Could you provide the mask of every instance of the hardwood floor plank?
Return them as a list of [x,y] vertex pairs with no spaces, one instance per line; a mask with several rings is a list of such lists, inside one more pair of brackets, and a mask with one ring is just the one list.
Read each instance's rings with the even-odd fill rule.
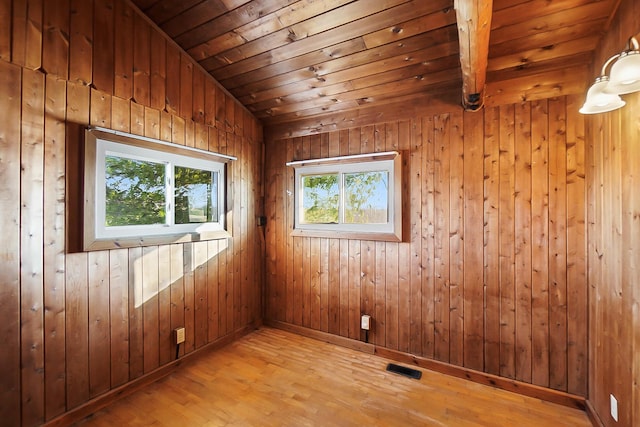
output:
[[251,425],[274,426],[311,425],[336,426],[376,425],[486,426],[532,426],[547,425],[580,427],[590,425],[585,412],[423,369],[421,381],[410,379],[385,371],[387,359],[276,329],[262,328],[220,350],[209,352],[177,369],[174,373],[81,421],[77,426],[136,425]]

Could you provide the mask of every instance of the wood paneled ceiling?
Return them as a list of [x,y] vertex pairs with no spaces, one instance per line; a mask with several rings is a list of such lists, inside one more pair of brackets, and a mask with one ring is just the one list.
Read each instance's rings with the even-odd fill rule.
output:
[[496,82],[589,63],[597,44],[618,4],[618,0],[493,0],[488,55],[475,45],[474,35],[458,29],[456,14],[463,8],[479,7],[484,0],[455,0],[437,0],[132,0],[139,8],[267,126],[369,106],[399,105],[399,101],[457,91],[461,94],[463,84],[460,59],[461,48],[480,53],[480,62],[472,60],[473,72],[486,73],[487,82]]

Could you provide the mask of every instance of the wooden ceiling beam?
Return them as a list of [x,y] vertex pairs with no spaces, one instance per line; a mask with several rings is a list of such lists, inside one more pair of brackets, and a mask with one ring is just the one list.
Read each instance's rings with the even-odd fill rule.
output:
[[489,39],[491,27],[492,9],[492,0],[454,0],[454,6],[456,13],[460,52],[460,61],[463,81],[462,96],[462,104],[466,111],[475,111],[482,108],[484,101],[484,91],[488,61]]

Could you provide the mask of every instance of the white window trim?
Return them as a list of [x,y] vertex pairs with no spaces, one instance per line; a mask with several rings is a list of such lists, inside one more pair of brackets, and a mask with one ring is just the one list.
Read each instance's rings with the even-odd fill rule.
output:
[[[389,241],[402,241],[402,211],[401,188],[402,183],[401,164],[401,155],[397,152],[376,153],[288,162],[287,166],[295,167],[294,180],[294,228],[291,235],[298,236],[307,236]],[[363,172],[373,172],[375,171],[385,171],[389,173],[389,189],[388,222],[383,224],[351,224],[347,223],[327,224],[313,224],[301,223],[303,191],[301,183],[302,177],[310,175],[338,173],[341,177],[344,173]],[[342,218],[342,211],[344,204],[344,192],[342,186],[343,179],[339,179],[340,193],[340,218]]]
[[[84,194],[85,196],[83,246],[84,251],[192,241],[231,237],[225,228],[227,211],[226,207],[227,197],[226,193],[225,164],[236,158],[205,151],[100,128],[88,128],[85,134]],[[105,227],[106,192],[105,187],[105,158],[108,154],[165,164],[167,170],[176,166],[206,170],[218,173],[218,222],[191,224],[174,224],[173,183],[168,173],[165,185],[166,193],[167,224]]]

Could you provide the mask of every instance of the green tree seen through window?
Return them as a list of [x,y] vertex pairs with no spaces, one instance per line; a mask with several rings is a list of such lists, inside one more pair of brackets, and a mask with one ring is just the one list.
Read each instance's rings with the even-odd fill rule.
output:
[[105,226],[112,226],[164,224],[166,220],[165,199],[165,164],[114,156],[105,156],[106,205]]
[[177,166],[175,168],[175,223],[180,224],[214,222],[218,222],[217,188],[218,174],[211,171]]
[[312,224],[319,224],[338,223],[339,207],[339,199],[338,174],[324,174],[322,175],[310,175],[302,177],[303,191],[303,215],[302,222]]
[[[388,183],[389,179],[387,171],[373,171],[369,172],[346,173],[342,174],[334,173],[328,174],[306,175],[302,177],[303,201],[302,223],[311,224],[329,224],[336,223],[367,224],[386,223],[388,219]],[[341,221],[339,217],[341,199],[340,192],[340,178],[344,180],[343,185],[344,191],[343,204],[344,217]]]
[[344,175],[345,199],[345,215],[344,222],[354,224],[365,224],[386,223],[388,219],[388,173],[383,171],[373,171],[369,172],[348,173]]

